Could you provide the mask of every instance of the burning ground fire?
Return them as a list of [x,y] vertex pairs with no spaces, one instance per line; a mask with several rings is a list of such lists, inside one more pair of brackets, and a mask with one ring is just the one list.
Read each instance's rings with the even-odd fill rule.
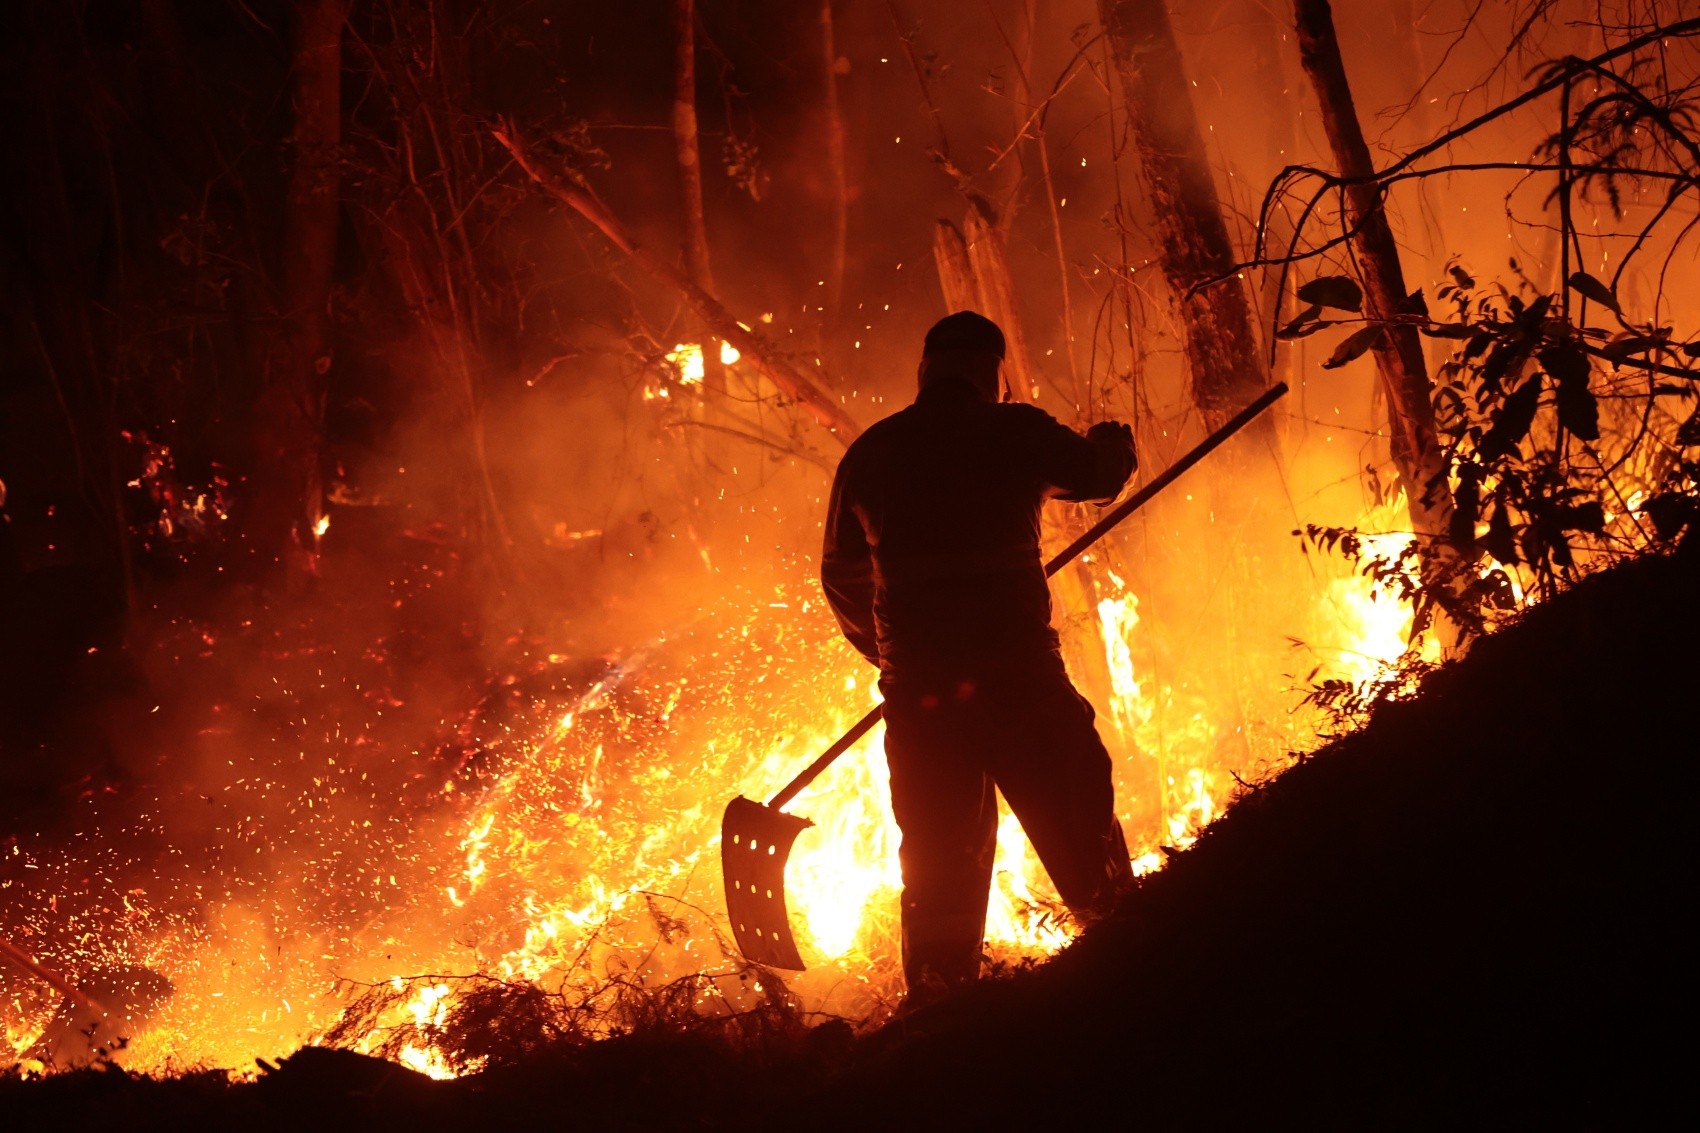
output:
[[[206,798],[228,835],[221,878],[196,878],[165,828],[157,882],[123,888],[135,867],[109,844],[76,858],[11,845],[5,882],[38,897],[13,939],[69,971],[130,963],[167,975],[176,993],[119,1055],[126,1065],[162,1072],[206,1065],[242,1068],[322,1037],[361,988],[390,992],[388,1008],[350,1042],[439,1077],[472,1071],[433,1045],[467,974],[532,984],[594,1009],[615,1002],[624,987],[707,974],[696,1007],[711,1014],[749,1007],[762,993],[760,977],[737,964],[723,922],[717,854],[719,812],[733,794],[767,797],[874,702],[871,674],[841,641],[815,592],[808,563],[794,562],[789,582],[725,605],[754,612],[740,619],[713,615],[573,680],[564,656],[532,653],[530,668],[552,691],[510,698],[512,711],[464,722],[465,760],[434,787],[372,771],[369,723],[306,717],[294,722],[301,764],[323,764],[286,804],[244,729],[211,730],[200,739],[229,766],[224,798]],[[1217,704],[1164,678],[1148,645],[1141,599],[1114,571],[1103,571],[1108,589],[1095,603],[1092,631],[1069,643],[1102,649],[1111,692],[1100,723],[1118,761],[1118,788],[1139,871],[1156,869],[1228,805],[1238,775],[1314,742],[1286,689],[1285,731],[1236,748]],[[876,1014],[897,997],[897,830],[886,806],[879,732],[807,789],[792,808],[817,824],[799,840],[787,874],[795,928],[811,970],[787,982],[804,1008],[858,1019]],[[1016,822],[1002,817],[987,949],[1005,962],[1054,953],[1072,932]],[[1330,583],[1326,608],[1350,676],[1404,648],[1395,605],[1367,601],[1362,578]],[[27,1061],[58,1000],[49,988],[27,986],[0,1007],[9,1049]],[[332,656],[290,665],[328,681]],[[241,852],[266,862],[263,879],[242,878]],[[366,700],[377,717],[394,708],[379,691]],[[324,730],[316,750],[305,733]]]

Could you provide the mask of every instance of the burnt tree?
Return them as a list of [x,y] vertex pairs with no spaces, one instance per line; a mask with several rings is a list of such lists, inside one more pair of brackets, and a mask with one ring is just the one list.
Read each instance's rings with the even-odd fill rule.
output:
[[828,180],[832,196],[832,246],[826,284],[825,338],[831,342],[831,330],[839,320],[839,309],[842,303],[848,244],[848,215],[849,193],[844,125],[838,95],[839,56],[835,40],[832,0],[821,0],[819,14],[824,69],[823,78],[825,132]]
[[1397,246],[1386,217],[1383,193],[1360,126],[1338,44],[1328,0],[1295,0],[1295,14],[1302,64],[1315,89],[1333,156],[1343,183],[1345,219],[1353,235],[1350,244],[1362,284],[1365,316],[1378,328],[1371,349],[1388,406],[1392,457],[1406,490],[1413,527],[1418,536],[1438,549],[1448,535],[1453,510],[1443,454],[1436,434],[1431,387],[1418,328],[1407,316],[1417,313],[1408,294]]
[[266,474],[254,476],[255,495],[249,537],[256,554],[278,558],[290,579],[298,581],[313,570],[324,494],[320,465],[327,380],[330,363],[327,308],[336,255],[340,184],[338,149],[341,142],[341,44],[346,0],[304,0],[292,12],[290,92],[292,130],[287,142],[288,164],[278,298],[278,329],[266,366],[266,387],[260,402],[256,433]]
[[1230,274],[1236,259],[1221,209],[1178,45],[1164,0],[1099,0],[1100,20],[1109,41],[1135,148],[1151,193],[1162,270],[1177,295],[1192,398],[1209,429],[1218,428],[1264,389],[1267,370],[1259,352],[1251,304],[1242,282],[1231,277],[1206,290],[1193,292],[1195,285]]
[[[675,83],[672,116],[676,163],[680,180],[683,221],[683,246],[687,273],[694,284],[708,294],[716,294],[706,231],[696,96],[695,37],[695,0],[675,0],[673,10],[675,57]],[[724,393],[725,376],[718,349],[706,341],[702,351],[705,389]]]

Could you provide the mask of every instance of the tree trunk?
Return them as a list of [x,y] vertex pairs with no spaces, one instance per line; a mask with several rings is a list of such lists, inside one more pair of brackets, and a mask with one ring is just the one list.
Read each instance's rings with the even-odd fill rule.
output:
[[1130,123],[1132,137],[1151,194],[1162,269],[1178,299],[1192,398],[1209,429],[1218,428],[1264,389],[1267,381],[1247,293],[1240,281],[1229,281],[1188,298],[1187,291],[1201,280],[1227,274],[1236,262],[1191,98],[1190,89],[1164,0],[1099,0],[1100,19],[1108,38]]
[[345,0],[304,0],[294,8],[290,94],[293,124],[288,143],[289,163],[282,237],[279,338],[272,355],[259,426],[265,475],[257,477],[253,536],[261,553],[277,554],[291,582],[313,572],[324,504],[320,467],[326,384],[330,362],[327,335],[327,307],[335,259],[339,201],[338,147],[341,141],[341,43]]
[[1397,246],[1386,218],[1381,190],[1369,180],[1376,171],[1363,137],[1340,54],[1328,0],[1294,0],[1301,61],[1316,90],[1326,132],[1340,175],[1351,180],[1346,189],[1347,222],[1357,230],[1352,245],[1362,279],[1366,317],[1387,327],[1372,352],[1389,409],[1392,457],[1406,488],[1413,530],[1439,548],[1447,537],[1453,510],[1445,463],[1435,431],[1431,389],[1419,333],[1414,326],[1392,322],[1409,309]]
[[[1418,0],[1390,0],[1383,27],[1390,28],[1392,48],[1387,57],[1395,90],[1409,91],[1411,100],[1402,110],[1396,123],[1400,130],[1393,142],[1404,151],[1431,140],[1438,131],[1432,102],[1422,85],[1434,69],[1424,49],[1424,36],[1417,31],[1420,14]],[[1450,212],[1443,183],[1426,178],[1418,178],[1405,190],[1414,194],[1419,204],[1416,218],[1425,236],[1428,261],[1448,256],[1454,247],[1445,229]],[[1422,339],[1428,373],[1432,373],[1450,359],[1456,343],[1442,338]],[[1409,248],[1414,234],[1407,234],[1406,244]]]
[[1006,337],[1006,372],[1014,397],[1035,402],[1039,394],[1038,375],[1032,364],[1019,311],[1002,231],[978,200],[970,199],[964,230],[968,255],[978,287],[982,313],[1000,325]]
[[[1284,48],[1286,27],[1284,19],[1259,3],[1249,7],[1247,28],[1251,66],[1259,87],[1268,92],[1282,91],[1280,102],[1267,117],[1268,128],[1263,132],[1265,183],[1280,169],[1296,162],[1296,100]],[[1258,316],[1271,321],[1282,306],[1283,272],[1265,271],[1255,293],[1259,299]],[[1283,253],[1293,237],[1292,219],[1286,210],[1274,209],[1269,214],[1264,235],[1265,246]],[[1273,380],[1290,380],[1295,365],[1303,359],[1306,339],[1297,339],[1275,355]]]
[[[1035,0],[1024,0],[1018,50],[1011,50],[1018,63],[1014,127],[1018,136],[1016,152],[1024,177],[1028,164],[1022,153],[1029,146],[1037,156],[1040,184],[1046,200],[1058,272],[1062,341],[1070,378],[1068,394],[1074,411],[1066,416],[1070,424],[1081,423],[1087,410],[1085,388],[1082,383],[1075,343],[1070,264],[1065,251],[1059,199],[1049,158],[1043,110],[1036,102],[1031,83],[1033,38],[1038,19]],[[1027,137],[1031,121],[1031,135],[1025,143],[1019,143],[1020,137]],[[1010,217],[1007,208],[1004,217],[1007,228]]]
[[[695,27],[695,0],[674,0],[673,12],[676,56],[673,119],[676,161],[680,177],[683,220],[683,242],[687,272],[692,282],[706,293],[715,294],[704,215],[698,122],[696,110]],[[725,389],[724,369],[716,342],[706,341],[702,345],[705,389],[713,393],[723,393]]]
[[829,347],[833,341],[832,329],[839,323],[847,256],[848,214],[849,193],[847,179],[844,129],[837,93],[838,55],[835,44],[832,0],[820,0],[820,18],[824,63],[824,108],[826,127],[828,179],[832,197],[832,245],[825,290],[824,337]]
[[952,221],[940,219],[935,224],[934,254],[946,315],[979,307],[979,295],[965,240],[959,228]]

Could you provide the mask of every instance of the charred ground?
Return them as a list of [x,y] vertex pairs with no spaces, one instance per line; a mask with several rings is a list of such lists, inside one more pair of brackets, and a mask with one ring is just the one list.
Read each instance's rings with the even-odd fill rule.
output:
[[1682,929],[1694,862],[1692,698],[1700,627],[1700,546],[1618,567],[1541,606],[1425,681],[1419,697],[1382,706],[1367,725],[1249,794],[1165,870],[1146,879],[1118,914],[1055,960],[859,1038],[843,1022],[809,1026],[779,1011],[755,1013],[728,1030],[680,1032],[661,1025],[601,1044],[545,1046],[507,1067],[445,1084],[351,1053],[307,1048],[251,1084],[228,1085],[222,1072],[153,1080],[110,1068],[0,1085],[0,1109],[19,1124],[32,1118],[182,1127],[193,1122],[280,1128],[330,1120],[449,1129],[538,1119],[596,1128],[904,1125],[982,1128],[1100,1113],[1159,1128],[1284,1125],[1430,1126],[1509,1121],[1611,1126],[1689,1110],[1682,1035],[1694,981]]

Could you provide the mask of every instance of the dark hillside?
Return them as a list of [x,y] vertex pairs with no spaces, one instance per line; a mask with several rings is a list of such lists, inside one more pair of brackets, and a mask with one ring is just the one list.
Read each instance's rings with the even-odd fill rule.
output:
[[890,1092],[913,1098],[933,1118],[981,1124],[1101,1106],[1156,1127],[1258,1126],[1279,1119],[1374,1128],[1397,1123],[1438,1128],[1490,1118],[1610,1127],[1695,1101],[1682,1089],[1695,972],[1688,923],[1694,857],[1696,646],[1700,641],[1700,556],[1692,546],[1675,557],[1646,560],[1589,580],[1430,678],[1418,699],[1385,706],[1365,730],[1341,740],[1243,802],[1125,904],[1121,916],[1027,980],[996,989],[858,1072],[839,1104]]
[[424,1127],[498,1127],[543,1116],[572,1127],[1053,1127],[1091,1114],[1150,1128],[1517,1125],[1625,1127],[1689,1113],[1687,1027],[1694,980],[1688,922],[1693,852],[1696,644],[1700,639],[1700,553],[1693,548],[1602,574],[1531,614],[1428,681],[1419,698],[1384,707],[1364,731],[1338,742],[1243,801],[1188,851],[1131,896],[1117,918],[1035,973],[1001,981],[858,1042],[836,1027],[730,1049],[702,1039],[636,1036],[443,1086],[351,1055],[310,1054],[254,1085],[229,1088],[205,1079],[156,1084],[92,1071],[35,1084],[0,1083],[0,1112],[37,1117],[236,1122],[285,1128],[332,1118]]

